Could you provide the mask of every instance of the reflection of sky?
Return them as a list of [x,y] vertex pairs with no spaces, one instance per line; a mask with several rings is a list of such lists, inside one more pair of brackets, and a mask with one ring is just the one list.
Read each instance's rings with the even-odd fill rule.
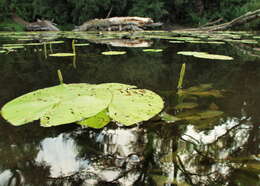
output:
[[[231,165],[229,161],[218,161],[208,167],[204,171],[203,167],[198,166],[199,161],[201,156],[187,141],[197,144],[197,149],[203,154],[207,156],[207,152],[213,153],[208,157],[216,157],[220,160],[225,160],[234,152],[241,147],[248,141],[249,133],[251,126],[247,124],[251,120],[243,120],[246,118],[229,118],[224,122],[212,128],[214,129],[201,131],[196,129],[196,126],[192,125],[188,125],[186,130],[182,137],[185,141],[181,140],[178,144],[179,148],[177,153],[185,167],[185,170],[191,173],[199,173],[201,176],[193,176],[194,183],[201,182],[205,182],[209,180],[209,177],[214,178],[215,174],[209,174],[214,172],[220,175],[225,176],[229,174],[231,170],[235,165]],[[184,180],[180,173],[175,179],[173,176],[176,172],[174,164],[174,152],[170,147],[167,152],[169,153],[162,157],[167,157],[167,160],[161,159],[161,166],[165,173],[167,173],[168,181],[174,180],[178,182],[179,181]],[[224,137],[227,132],[232,140],[226,145],[226,138]],[[156,143],[156,145],[162,148],[165,144],[159,139]],[[172,141],[168,141],[168,146],[172,145]],[[156,153],[160,154],[159,149]],[[173,156],[169,155],[173,154]]]
[[121,156],[127,156],[132,153],[134,153],[134,149],[136,148],[137,134],[137,129],[125,129],[119,128],[115,130],[113,129],[103,130],[99,136],[97,137],[97,141],[104,144],[104,154],[113,154],[116,152]]
[[0,185],[3,186],[8,186],[9,179],[11,178],[12,174],[9,170],[5,170],[5,171],[0,173]]
[[54,177],[70,174],[71,173],[77,171],[82,168],[86,168],[88,165],[88,161],[86,160],[82,160],[77,158],[78,152],[77,147],[73,139],[67,137],[66,134],[61,134],[57,137],[53,138],[48,138],[44,139],[41,143],[41,149],[38,154],[35,161],[40,163],[44,162],[49,166],[51,167],[51,176]]
[[195,129],[197,128],[192,125],[188,125],[187,128],[186,132],[183,134],[182,138],[186,140],[191,141],[195,143],[199,142],[200,143],[204,144],[208,144],[212,143],[218,139],[218,137],[222,136],[223,135],[230,129],[236,125],[238,125],[240,120],[232,118],[231,118],[224,123],[220,125],[216,126],[211,130],[207,131],[207,133],[204,131],[198,131]]
[[[115,162],[107,166],[105,159],[97,159],[97,162],[79,159],[77,156],[79,152],[78,152],[77,148],[80,148],[73,139],[72,139],[66,134],[62,134],[54,138],[48,138],[44,139],[41,143],[41,148],[37,156],[35,161],[39,163],[44,163],[50,167],[51,173],[51,177],[56,177],[69,175],[78,171],[82,170],[81,174],[88,173],[92,173],[97,175],[103,180],[107,181],[111,181],[117,178],[122,172],[122,168],[115,163]],[[130,161],[128,155],[137,151],[141,144],[137,143],[138,129],[123,129],[119,128],[117,129],[105,129],[101,131],[89,136],[91,138],[96,138],[96,141],[101,144],[103,155],[108,155],[106,154],[114,155],[115,160],[117,158]],[[140,174],[129,174],[126,178],[122,179],[122,185],[127,186],[132,185],[135,180]],[[97,180],[86,178],[85,183],[90,186],[93,181],[94,184]],[[82,133],[83,136],[86,133]],[[121,184],[121,179],[119,181]]]

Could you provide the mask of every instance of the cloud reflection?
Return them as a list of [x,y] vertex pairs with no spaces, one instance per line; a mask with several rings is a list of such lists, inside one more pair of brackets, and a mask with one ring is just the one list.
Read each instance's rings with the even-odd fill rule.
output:
[[77,146],[74,140],[70,138],[65,134],[60,134],[60,135],[54,138],[48,138],[44,139],[41,143],[41,149],[38,154],[35,161],[39,163],[45,163],[49,166],[51,167],[51,176],[53,177],[57,177],[66,175],[84,168],[88,167],[89,162],[90,161],[77,158],[79,152],[78,151]]

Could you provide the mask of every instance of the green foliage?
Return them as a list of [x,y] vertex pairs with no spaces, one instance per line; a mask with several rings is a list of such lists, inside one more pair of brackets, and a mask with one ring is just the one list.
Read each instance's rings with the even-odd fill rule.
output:
[[[225,21],[228,21],[237,17],[249,11],[252,11],[260,8],[260,4],[259,0],[218,0],[214,1],[210,0],[198,0],[194,1],[190,0],[124,0],[67,0],[59,0],[55,1],[49,0],[41,1],[43,0],[0,0],[0,22],[10,17],[13,9],[15,8],[18,15],[27,21],[35,21],[38,19],[36,18],[54,20],[58,25],[69,25],[68,27],[65,26],[64,29],[69,30],[73,27],[71,25],[79,25],[91,19],[98,18],[105,18],[108,16],[137,16],[150,17],[157,21],[169,22],[179,24],[198,25],[202,25],[208,22],[221,18]],[[260,24],[259,21],[253,24],[254,28],[258,28]],[[245,26],[250,27],[250,24]]]
[[165,1],[161,0],[133,0],[133,4],[128,14],[132,16],[136,16],[149,17],[153,18],[153,19],[158,21],[159,20],[168,13],[164,4]]
[[18,31],[23,31],[25,30],[24,26],[16,23],[9,19],[7,19],[5,20],[3,21],[5,22],[1,22],[0,27],[0,31],[16,31],[20,32]]

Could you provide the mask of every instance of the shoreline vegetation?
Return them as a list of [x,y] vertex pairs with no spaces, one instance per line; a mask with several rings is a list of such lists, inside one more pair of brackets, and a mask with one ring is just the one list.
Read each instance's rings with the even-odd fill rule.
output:
[[[160,22],[164,24],[158,29],[165,30],[173,30],[185,28],[196,28],[196,29],[209,27],[215,25],[219,25],[229,23],[237,18],[260,9],[260,2],[257,0],[218,0],[214,1],[208,0],[170,0],[122,0],[106,0],[94,1],[94,2],[86,0],[67,0],[65,4],[64,1],[60,0],[55,1],[47,0],[43,2],[39,0],[23,0],[19,1],[7,0],[2,0],[0,3],[0,31],[25,31],[27,27],[23,24],[17,24],[12,17],[14,12],[20,18],[27,23],[35,23],[47,20],[57,24],[57,29],[64,31],[69,31],[75,29],[75,26],[79,26],[89,21],[96,19],[104,19],[114,17],[134,17],[132,16],[150,18],[156,22]],[[234,29],[241,30],[260,30],[260,21],[256,19],[253,21],[246,21]],[[255,15],[259,17],[259,13]]]

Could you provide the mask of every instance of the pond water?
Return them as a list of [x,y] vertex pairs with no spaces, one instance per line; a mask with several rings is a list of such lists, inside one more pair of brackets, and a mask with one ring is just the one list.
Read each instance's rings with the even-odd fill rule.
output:
[[[165,103],[164,113],[170,114],[176,117],[178,121],[170,121],[157,116],[151,120],[128,127],[112,122],[103,129],[84,128],[76,124],[70,124],[48,128],[40,127],[39,120],[19,127],[13,126],[1,118],[0,123],[0,186],[24,185],[33,186],[63,185],[70,186],[93,185],[182,185],[202,185],[253,186],[260,185],[260,152],[259,148],[260,116],[260,38],[258,33],[234,32],[228,32],[211,34],[192,33],[150,32],[138,34],[132,33],[73,33],[67,32],[47,33],[0,33],[0,89],[0,108],[9,101],[23,94],[42,88],[58,85],[59,81],[57,74],[58,68],[62,73],[65,83],[125,83],[154,91],[164,99]],[[177,54],[181,51],[190,51],[205,52],[233,57],[233,60],[221,60],[200,58]],[[48,55],[55,53],[73,52],[72,39],[77,44],[89,43],[89,45],[75,46],[76,57],[53,57]],[[181,68],[186,65],[182,88],[177,89]],[[126,51],[125,55],[102,55],[102,51]],[[143,51],[143,49],[163,49],[156,52]],[[21,47],[15,47],[5,44],[17,44]],[[40,43],[39,45],[27,43]]]

